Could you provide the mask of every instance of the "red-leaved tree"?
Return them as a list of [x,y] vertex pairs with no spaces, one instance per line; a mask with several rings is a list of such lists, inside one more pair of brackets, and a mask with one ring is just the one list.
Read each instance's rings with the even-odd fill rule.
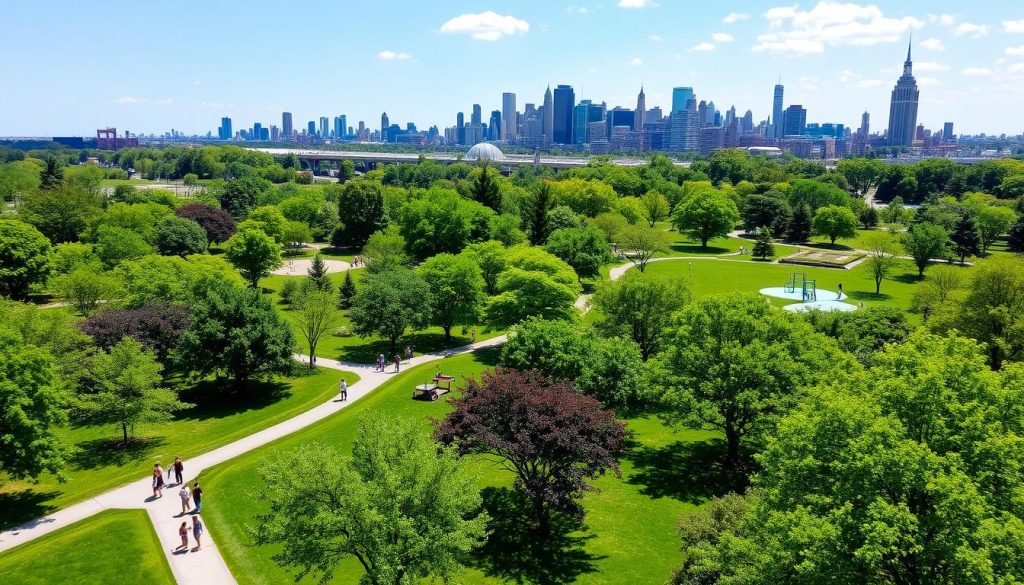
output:
[[437,426],[435,437],[445,444],[456,442],[461,452],[493,455],[501,459],[504,466],[516,475],[515,487],[530,500],[539,531],[549,531],[551,511],[560,511],[581,519],[583,511],[580,501],[584,492],[594,489],[587,482],[610,470],[619,475],[617,455],[623,451],[625,427],[594,398],[580,394],[570,383],[552,381],[534,372],[500,368],[483,374],[480,380],[469,380],[461,395],[451,401],[455,409]]
[[195,221],[206,231],[208,241],[212,243],[222,243],[228,240],[236,231],[236,222],[233,216],[228,212],[199,203],[191,203],[178,208],[175,212],[177,216]]

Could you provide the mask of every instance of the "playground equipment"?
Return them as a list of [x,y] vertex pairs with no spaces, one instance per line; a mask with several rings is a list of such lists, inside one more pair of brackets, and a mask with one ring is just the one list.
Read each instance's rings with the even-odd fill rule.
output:
[[795,293],[799,286],[802,302],[811,302],[816,301],[816,280],[807,278],[805,273],[799,272],[794,272],[791,277],[784,287],[785,293]]

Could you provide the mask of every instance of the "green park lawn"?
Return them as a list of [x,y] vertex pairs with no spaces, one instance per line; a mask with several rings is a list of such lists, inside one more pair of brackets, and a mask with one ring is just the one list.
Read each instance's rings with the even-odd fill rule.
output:
[[[737,256],[736,259],[751,260],[750,252],[754,244],[753,240],[731,236],[724,238],[717,238],[709,241],[707,247],[702,247],[699,240],[694,240],[686,235],[672,230],[669,234],[672,238],[671,251],[663,256],[675,257],[698,256],[714,256],[738,253],[741,245],[746,248],[747,253],[742,256]],[[775,243],[775,257],[781,257],[796,251],[797,247]]]
[[[838,239],[834,245],[830,244],[830,239],[826,236],[812,236],[809,242],[815,246],[844,250],[851,249],[866,249],[865,237],[871,234],[889,233],[885,228],[878,227],[870,230],[862,229],[857,229],[856,237]],[[898,237],[895,233],[893,237]]]
[[[251,396],[228,395],[217,382],[209,381],[183,389],[181,398],[196,405],[180,412],[166,422],[144,425],[137,430],[135,442],[125,449],[120,442],[120,429],[112,426],[67,427],[61,430],[62,438],[75,449],[65,469],[68,481],[61,483],[52,475],[44,474],[38,483],[4,480],[0,485],[0,528],[20,524],[147,475],[156,461],[166,466],[178,455],[183,456],[188,474],[188,459],[293,417],[330,399],[343,375],[350,385],[359,379],[354,373],[320,369],[312,374],[266,382],[255,382],[250,385]],[[149,495],[141,492],[140,499]]]
[[0,583],[7,585],[49,585],[95,583],[107,583],[161,585],[175,582],[160,543],[144,510],[107,510],[77,523],[0,554]]
[[[681,560],[675,526],[680,514],[695,507],[722,490],[723,476],[714,462],[721,449],[713,433],[670,429],[655,417],[627,420],[632,435],[628,451],[621,459],[621,479],[609,473],[594,484],[601,490],[585,496],[586,519],[583,525],[562,525],[553,544],[536,544],[523,529],[524,522],[511,498],[512,476],[491,460],[472,456],[471,463],[484,494],[485,506],[494,519],[490,543],[473,555],[471,566],[455,580],[462,583],[661,583]],[[334,416],[265,447],[212,468],[202,473],[206,522],[236,579],[242,584],[291,582],[294,574],[277,566],[272,559],[276,547],[252,546],[247,526],[253,525],[255,515],[266,510],[256,496],[261,482],[258,472],[271,457],[306,443],[323,442],[349,453],[360,416],[373,413],[419,420],[425,434],[432,431],[431,417],[442,417],[449,409],[446,401],[428,402],[411,400],[411,388],[439,370],[457,376],[457,385],[496,364],[497,350],[489,349],[445,359],[408,370]],[[349,557],[338,566],[333,583],[358,583],[364,571],[355,559]]]

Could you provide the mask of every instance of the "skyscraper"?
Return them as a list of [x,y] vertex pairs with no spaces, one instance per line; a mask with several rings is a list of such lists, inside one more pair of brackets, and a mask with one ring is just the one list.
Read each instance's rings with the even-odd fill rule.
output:
[[518,125],[516,105],[516,93],[505,92],[502,96],[503,138],[507,141],[513,140],[518,135]]
[[292,113],[288,112],[282,112],[282,132],[285,140],[291,139],[293,132],[293,122]]
[[381,116],[381,139],[383,142],[386,130],[390,125],[388,116],[385,111]]
[[903,73],[892,90],[888,131],[888,144],[892,146],[912,146],[916,134],[919,93],[916,81],[912,73],[911,47],[909,43],[907,57],[904,64]]
[[753,133],[753,118],[751,110],[748,109],[740,120],[740,130],[741,134],[749,134]]
[[772,113],[771,124],[772,122],[770,138],[779,139],[784,134],[783,129],[783,106],[784,86],[780,83],[775,85],[774,89]]
[[945,142],[951,142],[955,141],[954,128],[953,122],[945,122],[943,127],[943,131],[942,140]]
[[309,121],[307,125],[307,132],[310,137],[315,137],[316,135],[316,125],[315,121]]
[[806,120],[807,110],[800,105],[791,105],[784,111],[781,124],[782,132],[776,137],[781,139],[786,136],[802,136],[806,127]]
[[346,134],[347,124],[347,117],[344,115],[339,115],[334,118],[334,127],[333,136],[335,140],[340,140],[344,138]]
[[458,144],[466,144],[465,129],[464,112],[458,112],[457,115],[456,131],[457,141]]
[[575,105],[575,97],[573,88],[568,85],[558,85],[554,92],[554,100],[552,142],[556,144],[572,144],[573,140],[573,109]]
[[865,111],[862,115],[861,124],[859,130],[860,134],[865,137],[869,134],[870,130],[870,116],[869,112]]
[[502,139],[502,133],[503,129],[502,122],[502,113],[498,110],[493,110],[491,114],[488,127],[488,139],[492,141],[497,141]]
[[319,137],[322,139],[326,139],[330,137],[330,126],[329,128],[330,121],[328,117],[321,116],[320,119],[320,128]]
[[677,87],[673,89],[672,100],[672,108],[670,113],[681,112],[686,110],[689,100],[694,99],[695,97],[692,87]]
[[634,131],[639,132],[643,132],[646,113],[645,94],[642,85],[637,98],[637,104],[634,119]]
[[471,124],[477,125],[482,124],[482,112],[480,104],[473,104],[472,109],[471,120]]
[[232,139],[233,135],[232,128],[232,121],[230,117],[222,117],[221,125],[218,130],[218,135],[221,140],[228,140]]
[[545,145],[549,145],[553,142],[554,110],[553,101],[550,86],[548,86],[545,92],[542,108],[542,141]]

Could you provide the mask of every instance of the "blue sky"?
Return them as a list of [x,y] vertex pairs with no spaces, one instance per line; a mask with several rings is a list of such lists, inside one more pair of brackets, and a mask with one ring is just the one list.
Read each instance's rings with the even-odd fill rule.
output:
[[360,119],[377,128],[382,110],[395,122],[415,121],[420,127],[453,125],[456,112],[480,102],[485,112],[500,108],[502,91],[517,92],[520,111],[526,102],[540,102],[546,84],[573,84],[577,98],[633,107],[642,80],[649,105],[669,106],[672,86],[693,86],[699,99],[713,100],[720,109],[752,110],[756,121],[767,117],[774,83],[780,76],[786,88],[786,103],[808,107],[808,121],[857,124],[864,109],[872,114],[873,131],[886,125],[889,93],[902,65],[908,37],[913,32],[915,71],[922,89],[919,120],[932,129],[954,120],[957,132],[1022,133],[1024,124],[1024,2],[1005,0],[852,3],[836,2],[699,2],[679,0],[362,1],[240,2],[179,0],[168,2],[54,0],[7,3],[0,16],[0,38],[5,86],[0,93],[0,136],[88,134],[105,125],[146,133],[177,129],[190,133],[215,130],[222,115],[232,116],[236,129],[260,122],[280,125],[280,111],[293,111],[296,126],[323,115],[347,114],[352,126]]

